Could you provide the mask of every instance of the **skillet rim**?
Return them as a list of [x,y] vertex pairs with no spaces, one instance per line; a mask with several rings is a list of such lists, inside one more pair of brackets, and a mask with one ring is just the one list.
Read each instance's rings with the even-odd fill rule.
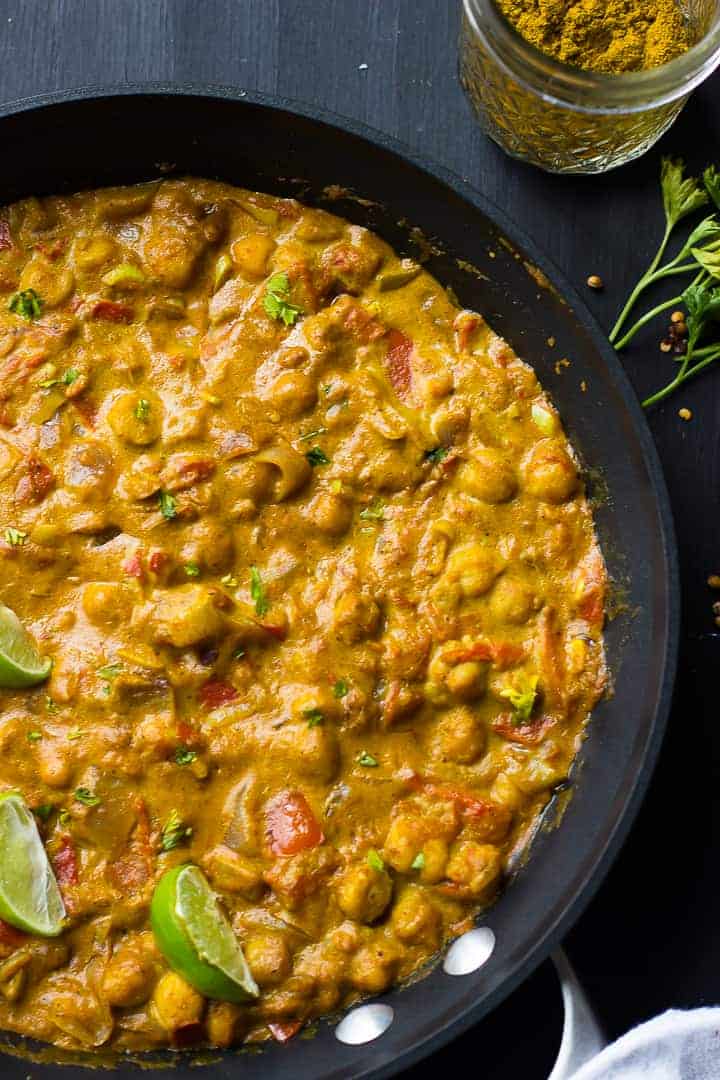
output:
[[[679,649],[681,600],[677,542],[670,501],[659,456],[645,415],[624,368],[582,298],[551,259],[536,247],[535,242],[496,204],[467,181],[427,155],[366,124],[303,101],[226,84],[151,82],[87,85],[29,96],[0,105],[0,140],[2,119],[56,105],[144,96],[217,100],[281,111],[348,133],[385,151],[437,181],[479,211],[517,249],[528,255],[535,267],[541,269],[587,335],[625,403],[648,475],[660,524],[666,606],[664,658],[655,714],[648,730],[642,756],[614,826],[605,837],[589,873],[548,931],[530,946],[522,962],[491,991],[474,1004],[461,1008],[457,1015],[433,1035],[413,1040],[395,1060],[364,1068],[361,1061],[352,1075],[355,1080],[395,1076],[442,1047],[477,1023],[522,983],[548,956],[580,918],[608,874],[629,833],[644,798],[660,752],[672,704]],[[108,1075],[123,1075],[123,1067],[131,1063],[120,1060]],[[46,1075],[63,1064],[40,1065]],[[190,1064],[187,1060],[176,1062],[180,1069]],[[8,1059],[0,1045],[0,1060]],[[392,996],[397,988],[380,997]],[[370,1057],[372,1042],[366,1046]]]

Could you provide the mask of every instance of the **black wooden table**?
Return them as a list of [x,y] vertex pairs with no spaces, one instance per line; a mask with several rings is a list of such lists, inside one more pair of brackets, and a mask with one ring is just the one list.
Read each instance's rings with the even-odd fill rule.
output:
[[[661,224],[657,182],[660,154],[683,155],[694,169],[720,157],[720,75],[699,91],[660,147],[639,162],[603,177],[567,179],[545,175],[509,160],[479,133],[455,76],[459,0],[0,0],[0,102],[54,89],[145,80],[228,83],[317,104],[385,131],[462,175],[516,220],[580,289],[591,272],[604,278],[606,290],[587,297],[601,324],[608,326],[621,298],[649,258]],[[720,371],[706,375],[649,417],[666,472],[677,525],[682,571],[684,626],[676,703],[660,765],[635,829],[611,874],[566,945],[611,1036],[667,1007],[720,1001],[720,973],[714,937],[720,869],[720,718],[718,714],[720,635],[714,628],[707,574],[720,569],[719,511],[720,449],[716,425],[720,406]],[[553,976],[547,966],[477,1029],[413,1072],[415,1077],[431,1077],[439,1068],[476,1060],[486,1076],[543,1080],[560,1031]],[[670,364],[650,336],[625,358],[629,374],[640,394],[666,383]],[[689,424],[677,416],[680,405],[693,410]]]

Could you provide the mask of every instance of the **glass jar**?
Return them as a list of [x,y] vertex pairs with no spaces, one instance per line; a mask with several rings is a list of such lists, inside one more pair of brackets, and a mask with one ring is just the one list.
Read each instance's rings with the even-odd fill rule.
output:
[[643,71],[613,75],[585,71],[559,63],[527,43],[503,17],[492,0],[464,0],[460,48],[460,78],[485,132],[511,155],[549,171],[568,173],[599,173],[642,155],[669,128],[690,94],[720,63],[720,0],[693,0],[681,5],[697,42],[686,52],[663,66]]

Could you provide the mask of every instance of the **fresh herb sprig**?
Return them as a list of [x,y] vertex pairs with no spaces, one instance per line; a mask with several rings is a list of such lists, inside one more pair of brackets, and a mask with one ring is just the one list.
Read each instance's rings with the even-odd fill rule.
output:
[[720,225],[712,215],[704,219],[696,228],[676,256],[661,267],[661,262],[674,229],[683,219],[708,203],[709,197],[701,181],[694,178],[684,177],[684,163],[680,160],[675,161],[664,157],[661,167],[661,186],[665,219],[665,228],[660,246],[649,266],[631,293],[609,336],[611,343],[616,343],[629,314],[641,294],[652,284],[665,277],[697,270],[697,265],[692,256],[692,248],[704,246],[720,240]]
[[669,396],[681,385],[698,374],[720,358],[720,340],[698,349],[698,343],[711,324],[720,322],[720,285],[713,286],[706,282],[692,284],[686,289],[681,298],[687,309],[687,318],[688,338],[684,355],[676,358],[679,365],[676,375],[661,389],[644,400],[642,404],[646,407],[656,404]]

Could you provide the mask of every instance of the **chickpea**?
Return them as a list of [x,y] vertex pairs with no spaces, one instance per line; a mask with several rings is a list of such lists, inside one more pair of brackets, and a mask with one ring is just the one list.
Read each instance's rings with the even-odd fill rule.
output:
[[420,872],[420,879],[423,884],[435,884],[444,878],[449,853],[448,844],[444,839],[438,837],[428,839],[423,846],[422,851],[424,864]]
[[242,1008],[235,1004],[223,1001],[213,1001],[209,1002],[206,1024],[208,1041],[211,1045],[223,1048],[233,1045],[240,1037],[241,1022],[244,1015]]
[[445,713],[437,723],[432,742],[433,755],[443,760],[461,764],[472,764],[482,755],[486,744],[486,732],[477,715],[468,706],[458,706]]
[[473,700],[482,696],[485,692],[487,685],[487,663],[475,661],[466,661],[456,665],[449,670],[446,679],[447,687],[451,694],[463,701]]
[[469,597],[476,597],[489,591],[501,571],[501,567],[495,553],[481,543],[472,542],[454,549],[450,554],[447,561],[446,574],[449,579],[457,582],[464,596]]
[[313,524],[323,532],[331,536],[339,536],[346,532],[352,522],[352,509],[348,502],[340,496],[330,492],[320,492],[309,505],[307,513]]
[[340,754],[337,734],[331,725],[327,723],[310,726],[304,718],[301,722],[285,724],[273,734],[269,747],[273,756],[283,763],[284,767],[300,778],[308,778],[317,780],[322,783],[330,782],[336,776],[339,766]]
[[224,844],[220,844],[207,853],[203,858],[203,865],[213,885],[222,891],[240,894],[250,900],[258,900],[264,890],[261,871],[252,859],[233,850]]
[[449,880],[465,886],[473,900],[487,895],[499,879],[502,869],[502,863],[499,849],[493,845],[478,843],[474,841],[462,841],[453,846],[447,868],[447,876]]
[[530,587],[524,583],[504,575],[501,580],[497,583],[490,598],[490,605],[493,616],[500,622],[512,625],[521,625],[526,623],[535,609],[538,602],[535,595]]
[[80,240],[75,246],[74,253],[74,260],[77,268],[81,271],[90,271],[98,269],[108,263],[114,258],[116,249],[115,241],[106,235],[101,234]]
[[555,504],[560,504],[570,499],[576,492],[578,485],[578,477],[576,465],[565,448],[560,444],[550,439],[545,439],[537,444],[525,461],[523,468],[526,488],[530,494],[543,501]]
[[245,941],[243,946],[245,957],[252,974],[259,986],[263,987],[276,985],[282,982],[290,973],[291,965],[291,954],[285,938],[281,934],[268,931],[251,936]]
[[421,849],[426,838],[426,832],[423,823],[420,819],[403,816],[398,816],[391,823],[385,841],[383,849],[383,857],[385,862],[399,872],[404,873],[409,873],[413,861]]
[[353,644],[374,635],[379,628],[381,614],[378,604],[370,597],[362,595],[356,586],[351,586],[339,597],[335,604],[333,620],[335,632],[340,639],[349,644]]
[[249,499],[256,503],[268,497],[273,483],[273,468],[270,464],[250,459],[232,465],[225,474],[225,479],[231,499]]
[[338,885],[337,902],[344,914],[358,922],[372,923],[380,917],[389,903],[392,895],[392,882],[388,873],[384,870],[375,869],[365,861],[349,867],[342,876]]
[[148,391],[127,391],[120,394],[114,399],[107,413],[107,421],[114,432],[119,438],[132,445],[143,446],[148,445],[159,438],[162,428],[162,406],[157,396]]
[[488,503],[496,504],[508,501],[514,496],[517,490],[517,481],[513,470],[497,451],[489,448],[483,448],[475,451],[472,458],[462,466],[458,473],[458,485],[470,494]]
[[269,390],[270,403],[284,416],[290,418],[299,416],[313,408],[317,401],[317,384],[315,379],[307,373],[296,371],[287,371],[274,380]]
[[394,906],[391,919],[393,931],[400,940],[407,943],[418,944],[435,949],[439,943],[439,928],[440,920],[439,913],[430,900],[424,888],[414,886],[410,886],[404,889]]
[[195,563],[213,572],[225,571],[232,562],[235,552],[235,546],[231,530],[218,521],[208,520],[196,523],[188,529],[185,542],[181,551],[181,560],[185,563]]
[[275,247],[275,241],[269,236],[262,233],[254,233],[234,241],[231,247],[231,254],[233,263],[244,277],[258,279],[266,276],[268,260]]
[[202,585],[186,585],[170,590],[156,590],[152,617],[155,641],[166,642],[178,648],[186,648],[218,635],[224,626],[221,614],[214,605],[212,594]]
[[200,1022],[205,1006],[205,1000],[203,996],[174,971],[168,971],[159,980],[152,995],[152,1002],[156,1016],[163,1027],[170,1032],[175,1032],[186,1026]]
[[351,961],[350,970],[350,980],[354,987],[362,991],[370,993],[380,993],[392,982],[398,966],[399,959],[396,949],[388,942],[381,939],[372,942],[360,948]]
[[491,798],[499,804],[508,808],[513,812],[520,809],[525,801],[525,797],[513,780],[507,773],[501,772],[496,777],[492,785],[490,792]]
[[125,619],[129,604],[129,596],[128,591],[121,583],[93,582],[84,586],[82,594],[82,606],[85,613],[92,623],[99,626],[110,627]]
[[121,944],[116,948],[106,967],[102,981],[102,993],[110,1005],[124,1008],[142,1005],[150,996],[155,975],[154,946],[151,934],[144,933]]
[[433,412],[430,425],[433,436],[441,445],[449,445],[460,435],[467,431],[470,421],[470,409],[468,403],[458,396],[454,397],[439,407]]
[[53,788],[64,788],[68,786],[72,775],[72,767],[69,755],[69,747],[58,740],[44,738],[37,745],[37,767],[39,777],[43,784]]

